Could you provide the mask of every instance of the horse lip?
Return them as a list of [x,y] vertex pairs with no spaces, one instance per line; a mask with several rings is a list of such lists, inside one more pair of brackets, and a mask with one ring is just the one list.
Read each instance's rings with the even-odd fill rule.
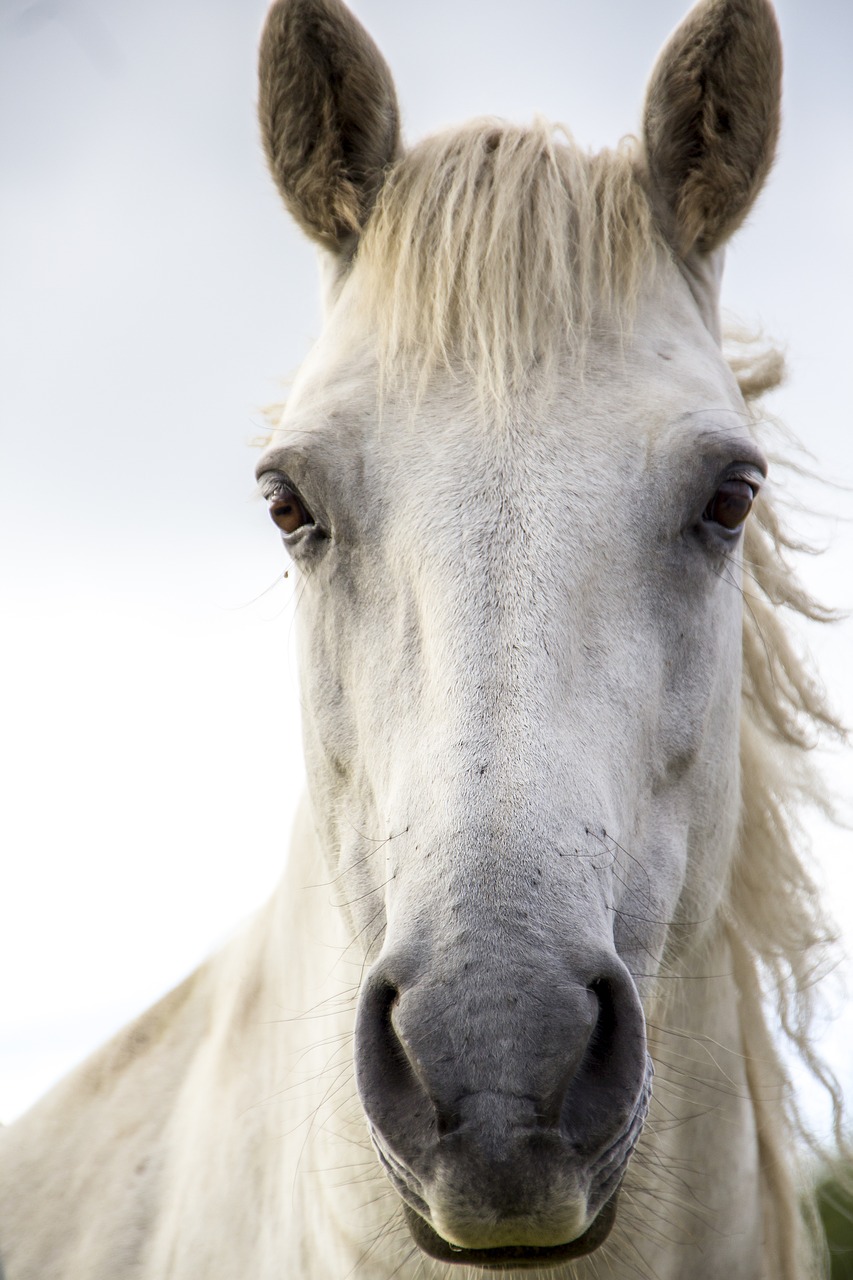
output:
[[402,1206],[407,1225],[415,1242],[425,1254],[442,1262],[477,1267],[488,1270],[516,1270],[554,1266],[590,1254],[605,1241],[615,1223],[618,1188],[599,1211],[594,1220],[581,1236],[565,1244],[541,1247],[524,1245],[477,1249],[462,1248],[451,1244],[438,1235],[428,1221],[405,1202]]

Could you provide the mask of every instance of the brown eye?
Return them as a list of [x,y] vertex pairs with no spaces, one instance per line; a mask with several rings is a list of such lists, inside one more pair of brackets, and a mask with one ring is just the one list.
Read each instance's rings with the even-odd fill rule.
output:
[[703,513],[703,519],[717,524],[728,530],[733,531],[739,528],[749,515],[756,493],[756,488],[745,480],[732,480],[724,481]]
[[287,534],[291,534],[306,525],[310,525],[314,523],[313,519],[299,496],[292,490],[283,486],[276,489],[270,500],[270,514],[273,521],[280,530]]

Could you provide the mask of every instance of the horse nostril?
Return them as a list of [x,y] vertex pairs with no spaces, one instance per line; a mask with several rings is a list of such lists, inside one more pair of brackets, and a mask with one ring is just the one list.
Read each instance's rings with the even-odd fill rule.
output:
[[377,984],[374,997],[378,1019],[387,1034],[394,1036],[393,1019],[393,1008],[399,1002],[400,994],[398,988],[392,983],[380,980]]
[[436,1108],[436,1133],[439,1138],[443,1138],[459,1129],[463,1121],[462,1116],[458,1108],[450,1106],[443,1106],[439,1104]]
[[369,977],[361,994],[356,1023],[356,1049],[355,1060],[357,1085],[366,1114],[375,1130],[382,1133],[392,1149],[418,1148],[435,1140],[436,1116],[432,1101],[419,1076],[416,1058],[399,1030],[395,1013],[403,1003],[403,991],[386,973],[378,972]]
[[586,1060],[601,1065],[607,1062],[612,1055],[617,1026],[617,1022],[613,989],[607,978],[601,978],[591,983],[588,988],[597,1005],[597,1016],[587,1049]]
[[393,983],[381,980],[377,985],[374,997],[374,1007],[375,1027],[379,1044],[379,1051],[385,1059],[385,1069],[391,1077],[408,1077],[412,1072],[412,1064],[403,1041],[394,1024],[394,1012],[400,1001],[400,991]]
[[561,1126],[578,1148],[592,1154],[600,1144],[601,1137],[620,1125],[628,1124],[637,1107],[645,1079],[646,1063],[645,1024],[641,1006],[630,976],[619,967],[587,984],[587,991],[596,1008],[595,1019],[580,1065],[566,1092],[561,1109]]

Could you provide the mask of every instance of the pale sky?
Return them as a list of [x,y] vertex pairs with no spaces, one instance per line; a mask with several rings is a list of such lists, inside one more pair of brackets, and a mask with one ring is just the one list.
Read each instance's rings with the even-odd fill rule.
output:
[[[301,772],[289,584],[277,536],[253,494],[253,440],[263,428],[258,406],[278,397],[319,329],[313,252],[289,222],[265,173],[253,115],[255,49],[265,6],[257,0],[6,0],[0,10],[0,255],[3,579],[0,844],[4,866],[0,969],[0,1119],[10,1120],[66,1069],[203,959],[272,890],[283,868]],[[790,353],[791,379],[772,406],[813,455],[817,474],[853,489],[851,270],[853,6],[846,0],[786,0],[778,6],[788,59],[782,151],[770,185],[730,253],[724,296],[728,309],[784,341]],[[679,0],[446,0],[361,0],[353,5],[394,69],[409,138],[476,114],[561,119],[585,145],[611,144],[638,126],[644,85],[660,45],[685,10]],[[791,495],[836,518],[806,525],[828,553],[804,566],[805,578],[825,601],[850,610],[853,599],[853,493],[801,482]],[[853,726],[853,622],[810,639],[839,710]],[[850,837],[812,824],[838,920],[853,919]],[[853,1019],[827,1032],[833,1060],[852,1085]],[[830,763],[835,784],[850,804],[850,756]]]

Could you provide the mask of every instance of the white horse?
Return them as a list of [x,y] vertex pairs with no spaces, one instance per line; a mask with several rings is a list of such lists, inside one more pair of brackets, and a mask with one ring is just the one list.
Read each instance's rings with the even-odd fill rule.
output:
[[814,612],[781,557],[787,543],[767,498],[755,395],[779,379],[775,356],[721,355],[717,292],[724,244],[749,210],[772,161],[778,125],[780,49],[767,0],[702,0],[665,48],[649,86],[641,145],[589,158],[550,127],[481,122],[403,151],[392,80],[380,55],[340,0],[277,0],[262,37],[260,113],[271,170],[293,215],[322,248],[327,320],[257,471],[302,586],[298,610],[309,786],[284,884],[240,937],[80,1068],[1,1137],[0,1250],[7,1280],[406,1280],[540,1269],[567,1280],[800,1280],[820,1272],[820,1251],[800,1210],[793,1141],[796,1125],[774,1021],[817,1072],[810,1039],[810,981],[826,928],[795,848],[796,808],[812,786],[802,763],[811,728],[831,720],[787,642],[779,606]]

